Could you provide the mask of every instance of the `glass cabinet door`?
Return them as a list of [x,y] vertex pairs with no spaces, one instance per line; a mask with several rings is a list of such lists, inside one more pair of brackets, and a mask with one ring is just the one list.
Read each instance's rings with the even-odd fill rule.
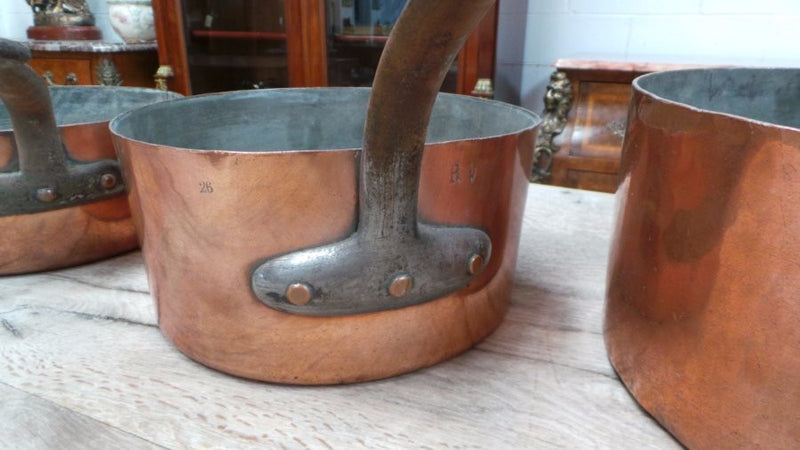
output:
[[[383,47],[407,0],[327,0],[326,6],[328,83],[332,86],[371,86]],[[446,77],[442,90],[449,92],[457,92],[458,70],[458,62],[455,62]]]
[[289,87],[286,16],[284,0],[183,0],[187,64],[193,93],[200,93],[247,89]]
[[[185,95],[255,88],[321,86],[370,86],[384,45],[407,0],[152,0],[158,40],[160,69],[157,75],[165,86]],[[447,76],[442,90],[474,95],[477,81],[493,78],[497,12],[495,5],[469,38]]]

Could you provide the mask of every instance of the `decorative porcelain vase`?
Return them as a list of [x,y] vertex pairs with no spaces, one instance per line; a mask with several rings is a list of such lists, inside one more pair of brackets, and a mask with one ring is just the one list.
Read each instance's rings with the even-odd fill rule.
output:
[[154,24],[152,4],[150,0],[107,0],[109,17],[112,27],[119,36],[127,43],[153,42],[156,38]]

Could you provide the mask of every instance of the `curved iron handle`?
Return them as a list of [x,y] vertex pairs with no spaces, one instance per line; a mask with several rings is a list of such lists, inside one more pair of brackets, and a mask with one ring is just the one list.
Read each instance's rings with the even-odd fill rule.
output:
[[393,30],[380,59],[367,111],[359,184],[359,223],[356,232],[344,241],[292,253],[267,260],[256,267],[251,278],[253,291],[262,302],[279,310],[310,315],[343,315],[393,309],[424,302],[449,294],[468,284],[487,265],[491,250],[490,237],[481,230],[470,227],[446,227],[419,223],[417,219],[417,196],[422,155],[430,116],[438,91],[447,72],[469,34],[495,0],[410,0]]
[[76,163],[69,160],[64,150],[54,115],[49,90],[45,82],[25,63],[32,58],[29,49],[21,44],[7,39],[0,39],[0,98],[7,108],[13,129],[17,148],[19,171],[10,173],[0,173],[0,216],[38,212],[71,206],[120,194],[124,190],[117,162],[109,160],[84,163]]
[[25,63],[31,59],[31,53],[26,47],[14,41],[2,40],[0,44],[0,78],[3,82],[0,86],[0,97],[8,110],[19,151],[20,170],[26,173],[32,179],[46,181],[50,173],[64,172],[66,158],[61,149],[61,142],[52,109],[52,104],[47,86]]
[[[360,192],[360,226],[366,234],[380,238],[391,232],[413,237],[416,230],[417,189],[419,181],[419,169],[429,121],[434,102],[446,74],[467,37],[495,0],[410,0],[393,30],[379,63],[367,111],[361,171],[362,180]],[[396,198],[397,194],[409,194],[408,198]]]

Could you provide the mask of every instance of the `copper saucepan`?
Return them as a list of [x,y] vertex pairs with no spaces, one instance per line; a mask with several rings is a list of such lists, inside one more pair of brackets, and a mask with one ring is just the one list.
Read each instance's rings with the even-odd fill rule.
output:
[[689,448],[800,448],[800,231],[800,69],[707,69],[650,74],[635,80],[628,127],[623,148],[621,184],[617,193],[618,213],[609,266],[605,336],[611,362],[639,403]]
[[149,106],[116,118],[111,126],[130,188],[132,212],[142,239],[144,257],[162,331],[183,352],[202,363],[236,375],[275,382],[316,384],[351,382],[385,377],[427,366],[463,351],[494,330],[507,309],[532,158],[532,136],[539,119],[525,110],[501,103],[453,95],[435,95],[466,36],[491,4],[491,0],[410,1],[394,29],[380,63],[373,90],[350,88],[264,90],[201,96]]
[[149,89],[110,87],[54,87],[48,90],[44,81],[25,63],[31,57],[27,47],[12,41],[0,40],[0,98],[5,106],[0,105],[0,241],[0,275],[57,268],[95,260],[135,248],[137,242],[108,125],[111,118],[129,109],[178,96],[170,93]]

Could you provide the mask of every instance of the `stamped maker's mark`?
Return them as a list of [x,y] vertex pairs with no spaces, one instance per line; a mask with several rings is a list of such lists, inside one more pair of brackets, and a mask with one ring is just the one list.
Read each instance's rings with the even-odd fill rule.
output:
[[470,184],[474,183],[477,177],[477,167],[473,164],[471,162],[465,171],[466,173],[462,175],[463,168],[459,163],[455,163],[451,168],[450,173],[450,184],[460,184],[466,179]]
[[214,192],[213,186],[212,185],[210,181],[202,181],[199,183],[200,187],[200,193],[206,194],[210,194]]

